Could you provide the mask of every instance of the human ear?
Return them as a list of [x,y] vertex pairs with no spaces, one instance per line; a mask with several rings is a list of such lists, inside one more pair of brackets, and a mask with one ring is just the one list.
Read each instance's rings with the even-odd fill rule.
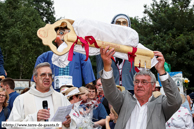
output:
[[36,80],[36,76],[33,76],[33,77],[34,82],[38,82]]
[[154,83],[154,85],[152,87],[152,91],[156,91],[155,90],[156,83]]

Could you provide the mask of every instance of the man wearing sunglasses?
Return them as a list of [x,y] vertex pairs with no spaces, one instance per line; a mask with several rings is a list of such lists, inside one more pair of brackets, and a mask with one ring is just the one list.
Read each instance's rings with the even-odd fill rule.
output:
[[[31,86],[30,90],[24,94],[21,95],[16,98],[13,107],[12,111],[8,120],[9,121],[16,121],[20,122],[25,121],[25,122],[38,121],[50,121],[54,115],[58,108],[58,107],[70,105],[70,102],[61,94],[55,91],[51,85],[52,83],[52,72],[49,63],[45,62],[46,63],[41,63],[36,66],[33,71],[33,78],[35,82],[36,85]],[[63,128],[69,128],[71,123],[71,118],[68,114],[68,116],[66,116],[67,120],[62,122]],[[46,105],[47,109],[43,109],[43,102],[47,101]]]
[[104,50],[102,47],[100,51],[104,66],[104,69],[101,71],[102,83],[105,96],[110,104],[111,104],[119,116],[116,124],[115,129],[158,129],[156,128],[162,129],[166,129],[165,124],[168,119],[178,110],[182,102],[178,89],[175,83],[169,75],[169,74],[165,72],[164,68],[164,64],[165,60],[161,52],[155,51],[154,54],[157,58],[158,62],[155,67],[159,74],[161,82],[165,92],[166,96],[162,95],[155,98],[152,94],[155,88],[156,83],[156,79],[154,74],[149,70],[143,70],[135,74],[133,79],[134,87],[134,95],[127,91],[121,92],[117,90],[113,76],[113,72],[111,66],[112,62],[111,57],[115,53],[114,49],[107,51],[109,47],[107,46]]

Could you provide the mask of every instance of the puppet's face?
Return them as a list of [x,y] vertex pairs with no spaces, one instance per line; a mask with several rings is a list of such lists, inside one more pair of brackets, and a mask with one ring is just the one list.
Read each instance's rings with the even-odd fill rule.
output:
[[64,35],[68,33],[69,31],[69,29],[65,28],[59,28],[57,31],[57,36],[59,36],[62,41],[64,39]]
[[67,27],[67,23],[66,22],[62,22],[60,26],[56,28],[55,29],[55,30],[57,34],[57,38],[56,36],[55,42],[57,46],[57,47],[61,45],[64,41],[64,38],[65,34],[69,33],[70,31]]
[[123,18],[118,18],[120,19],[117,19],[115,24],[124,26],[128,27],[128,21],[127,20]]

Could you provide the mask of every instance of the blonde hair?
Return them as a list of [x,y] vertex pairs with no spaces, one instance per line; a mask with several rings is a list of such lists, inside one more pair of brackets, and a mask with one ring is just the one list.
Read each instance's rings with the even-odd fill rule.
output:
[[82,87],[79,88],[80,92],[84,92],[86,94],[90,93],[89,92],[87,88],[82,86]]
[[6,97],[4,102],[3,103],[3,107],[7,107],[8,106],[8,102],[7,104],[9,97],[9,96],[6,90],[2,88],[0,88],[0,92],[5,92],[5,97]]
[[186,100],[186,99],[184,95],[182,94],[180,94],[180,95],[182,99],[182,105]]
[[113,113],[115,117],[118,117],[118,115],[114,109],[113,108],[112,106],[110,109],[110,113],[111,111]]
[[156,98],[161,95],[163,94],[159,91],[155,91],[153,92],[152,92],[154,97]]

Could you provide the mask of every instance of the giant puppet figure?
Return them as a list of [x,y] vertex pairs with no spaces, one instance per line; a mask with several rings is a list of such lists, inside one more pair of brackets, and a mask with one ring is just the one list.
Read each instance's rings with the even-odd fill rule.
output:
[[[92,67],[89,57],[87,61],[83,61],[87,58],[86,57],[84,54],[76,53],[78,52],[73,52],[73,60],[71,61],[66,60],[62,62],[67,64],[66,65],[66,66],[62,68],[63,67],[59,67],[53,64],[53,56],[56,57],[56,56],[52,51],[48,51],[46,52],[45,52],[38,57],[35,64],[35,68],[38,64],[45,62],[49,62],[51,66],[52,72],[54,75],[55,76],[60,76],[67,75],[72,77],[72,82],[74,86],[78,87],[78,88],[82,86],[82,80],[84,80],[85,84],[87,84],[92,82],[96,79],[95,78]],[[63,41],[64,35],[71,31],[67,28],[66,24],[62,23],[59,27],[55,28],[55,30],[57,34],[57,38],[55,40],[56,45],[58,49],[57,50],[59,51],[67,46],[65,42]],[[58,88],[58,86],[54,84],[55,82],[52,85],[56,91],[60,91],[60,85]],[[34,81],[32,76],[31,82],[32,81]]]
[[2,52],[0,47],[0,78],[3,79],[6,75],[4,68],[4,62]]
[[[56,22],[52,25],[48,24],[44,27],[40,28],[37,32],[38,37],[42,39],[42,44],[49,46],[54,53],[52,56],[52,64],[60,67],[65,68],[68,66],[69,61],[73,61],[74,59],[75,52],[86,54],[86,61],[89,56],[100,55],[100,47],[104,48],[107,46],[115,50],[114,56],[125,60],[129,60],[127,67],[122,71],[127,71],[126,76],[131,76],[131,83],[133,82],[132,79],[134,71],[134,66],[143,68],[147,68],[149,69],[154,66],[157,62],[156,58],[154,55],[153,51],[150,50],[142,45],[139,41],[139,37],[137,32],[130,27],[120,26],[118,25],[105,23],[88,19],[80,18],[82,19],[77,19],[71,24],[67,19],[63,19]],[[68,33],[63,36],[61,36],[64,41],[60,41],[61,45],[57,48],[53,45],[52,41],[56,40],[58,42],[57,34],[59,36],[62,32],[56,33],[56,28],[61,27],[62,23],[66,24],[67,30],[63,31]],[[127,26],[131,23],[127,20]],[[131,86],[131,91],[134,88]],[[129,87],[125,89],[130,90]],[[120,23],[124,23],[122,20]],[[97,64],[98,62],[101,60],[97,60]],[[127,77],[126,80],[130,80]],[[76,80],[73,76],[74,80]],[[86,69],[89,70],[91,69]],[[89,77],[91,76],[86,76]]]
[[[134,92],[133,77],[136,72],[138,69],[134,67],[134,64],[133,64],[127,60],[121,59],[116,57],[112,57],[112,65],[115,82],[118,85],[124,86],[126,90],[130,91],[133,95]],[[132,27],[131,26],[130,20],[128,16],[124,14],[117,14],[112,20],[111,24],[115,24],[128,27]],[[99,78],[99,70],[100,72],[103,68],[103,64],[102,60],[101,55],[97,55],[96,57],[97,67],[97,78]],[[132,68],[131,66],[132,65]]]

